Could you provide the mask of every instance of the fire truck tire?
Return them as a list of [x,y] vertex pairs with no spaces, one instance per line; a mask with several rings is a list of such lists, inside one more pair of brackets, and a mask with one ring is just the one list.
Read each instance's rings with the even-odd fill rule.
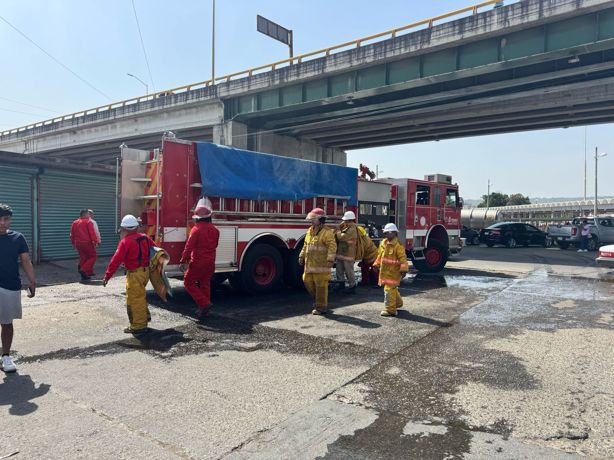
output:
[[287,251],[286,256],[287,256],[285,265],[284,280],[286,284],[290,287],[295,288],[304,288],[302,277],[304,269],[305,268],[298,263],[298,257],[300,253],[302,246],[301,246],[291,250]]
[[428,242],[428,246],[424,251],[425,259],[415,260],[413,262],[414,266],[421,272],[428,273],[434,273],[442,271],[447,262],[449,253],[446,247],[438,241],[433,240]]
[[245,291],[252,294],[269,293],[278,287],[283,278],[284,267],[283,260],[279,251],[271,245],[265,244],[257,244],[250,248],[243,261],[241,271],[237,274],[240,278],[240,283],[236,283]]

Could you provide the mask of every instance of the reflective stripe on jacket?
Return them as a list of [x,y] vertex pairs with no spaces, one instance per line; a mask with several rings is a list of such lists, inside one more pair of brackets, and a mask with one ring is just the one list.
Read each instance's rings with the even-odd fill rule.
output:
[[305,259],[305,273],[330,273],[329,262],[334,262],[336,254],[337,246],[333,230],[325,226],[311,226],[307,232],[304,244],[299,257]]
[[357,226],[352,222],[342,222],[336,233],[337,251],[336,257],[338,260],[351,261],[355,261],[356,257],[356,250],[358,237]]
[[400,286],[401,272],[408,272],[408,263],[405,250],[396,237],[391,241],[385,239],[381,242],[378,251],[378,255],[373,265],[380,267],[379,278],[379,285]]

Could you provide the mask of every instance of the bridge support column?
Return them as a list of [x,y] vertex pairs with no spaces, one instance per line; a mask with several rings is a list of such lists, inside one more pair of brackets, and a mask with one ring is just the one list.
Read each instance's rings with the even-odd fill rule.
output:
[[245,124],[234,121],[230,121],[213,127],[213,142],[238,148],[252,150],[284,156],[345,166],[347,162],[347,155],[345,151],[335,148],[328,148],[306,139],[300,139],[257,130],[252,130]]

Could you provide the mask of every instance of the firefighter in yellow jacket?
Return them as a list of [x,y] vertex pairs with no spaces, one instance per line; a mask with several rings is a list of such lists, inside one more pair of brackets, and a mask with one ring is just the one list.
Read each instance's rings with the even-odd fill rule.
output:
[[337,246],[333,230],[325,226],[326,216],[324,211],[320,208],[315,208],[307,215],[306,220],[310,221],[311,225],[307,232],[302,250],[299,256],[299,264],[304,265],[303,281],[308,292],[314,299],[314,307],[312,314],[321,315],[326,313],[328,305],[328,284],[331,277],[331,269],[335,260]]
[[385,299],[385,308],[381,312],[381,316],[389,317],[393,317],[397,315],[397,309],[403,306],[403,302],[398,289],[401,279],[408,273],[408,263],[405,250],[398,240],[398,230],[395,224],[389,223],[384,226],[384,234],[385,238],[380,244],[377,258],[373,265],[379,268],[379,285],[384,287]]
[[356,217],[354,211],[347,211],[342,218],[342,221],[335,235],[337,244],[336,267],[336,272],[337,280],[341,288],[343,287],[345,282],[344,278],[347,277],[348,283],[348,293],[355,293],[356,283],[354,268],[356,257],[358,238],[358,231],[355,222]]

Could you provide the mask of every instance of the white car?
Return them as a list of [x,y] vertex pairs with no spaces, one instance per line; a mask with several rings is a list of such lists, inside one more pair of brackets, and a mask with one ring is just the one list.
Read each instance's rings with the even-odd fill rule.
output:
[[596,258],[597,265],[610,268],[614,268],[614,245],[606,245],[608,246],[603,246],[599,248],[599,257]]

